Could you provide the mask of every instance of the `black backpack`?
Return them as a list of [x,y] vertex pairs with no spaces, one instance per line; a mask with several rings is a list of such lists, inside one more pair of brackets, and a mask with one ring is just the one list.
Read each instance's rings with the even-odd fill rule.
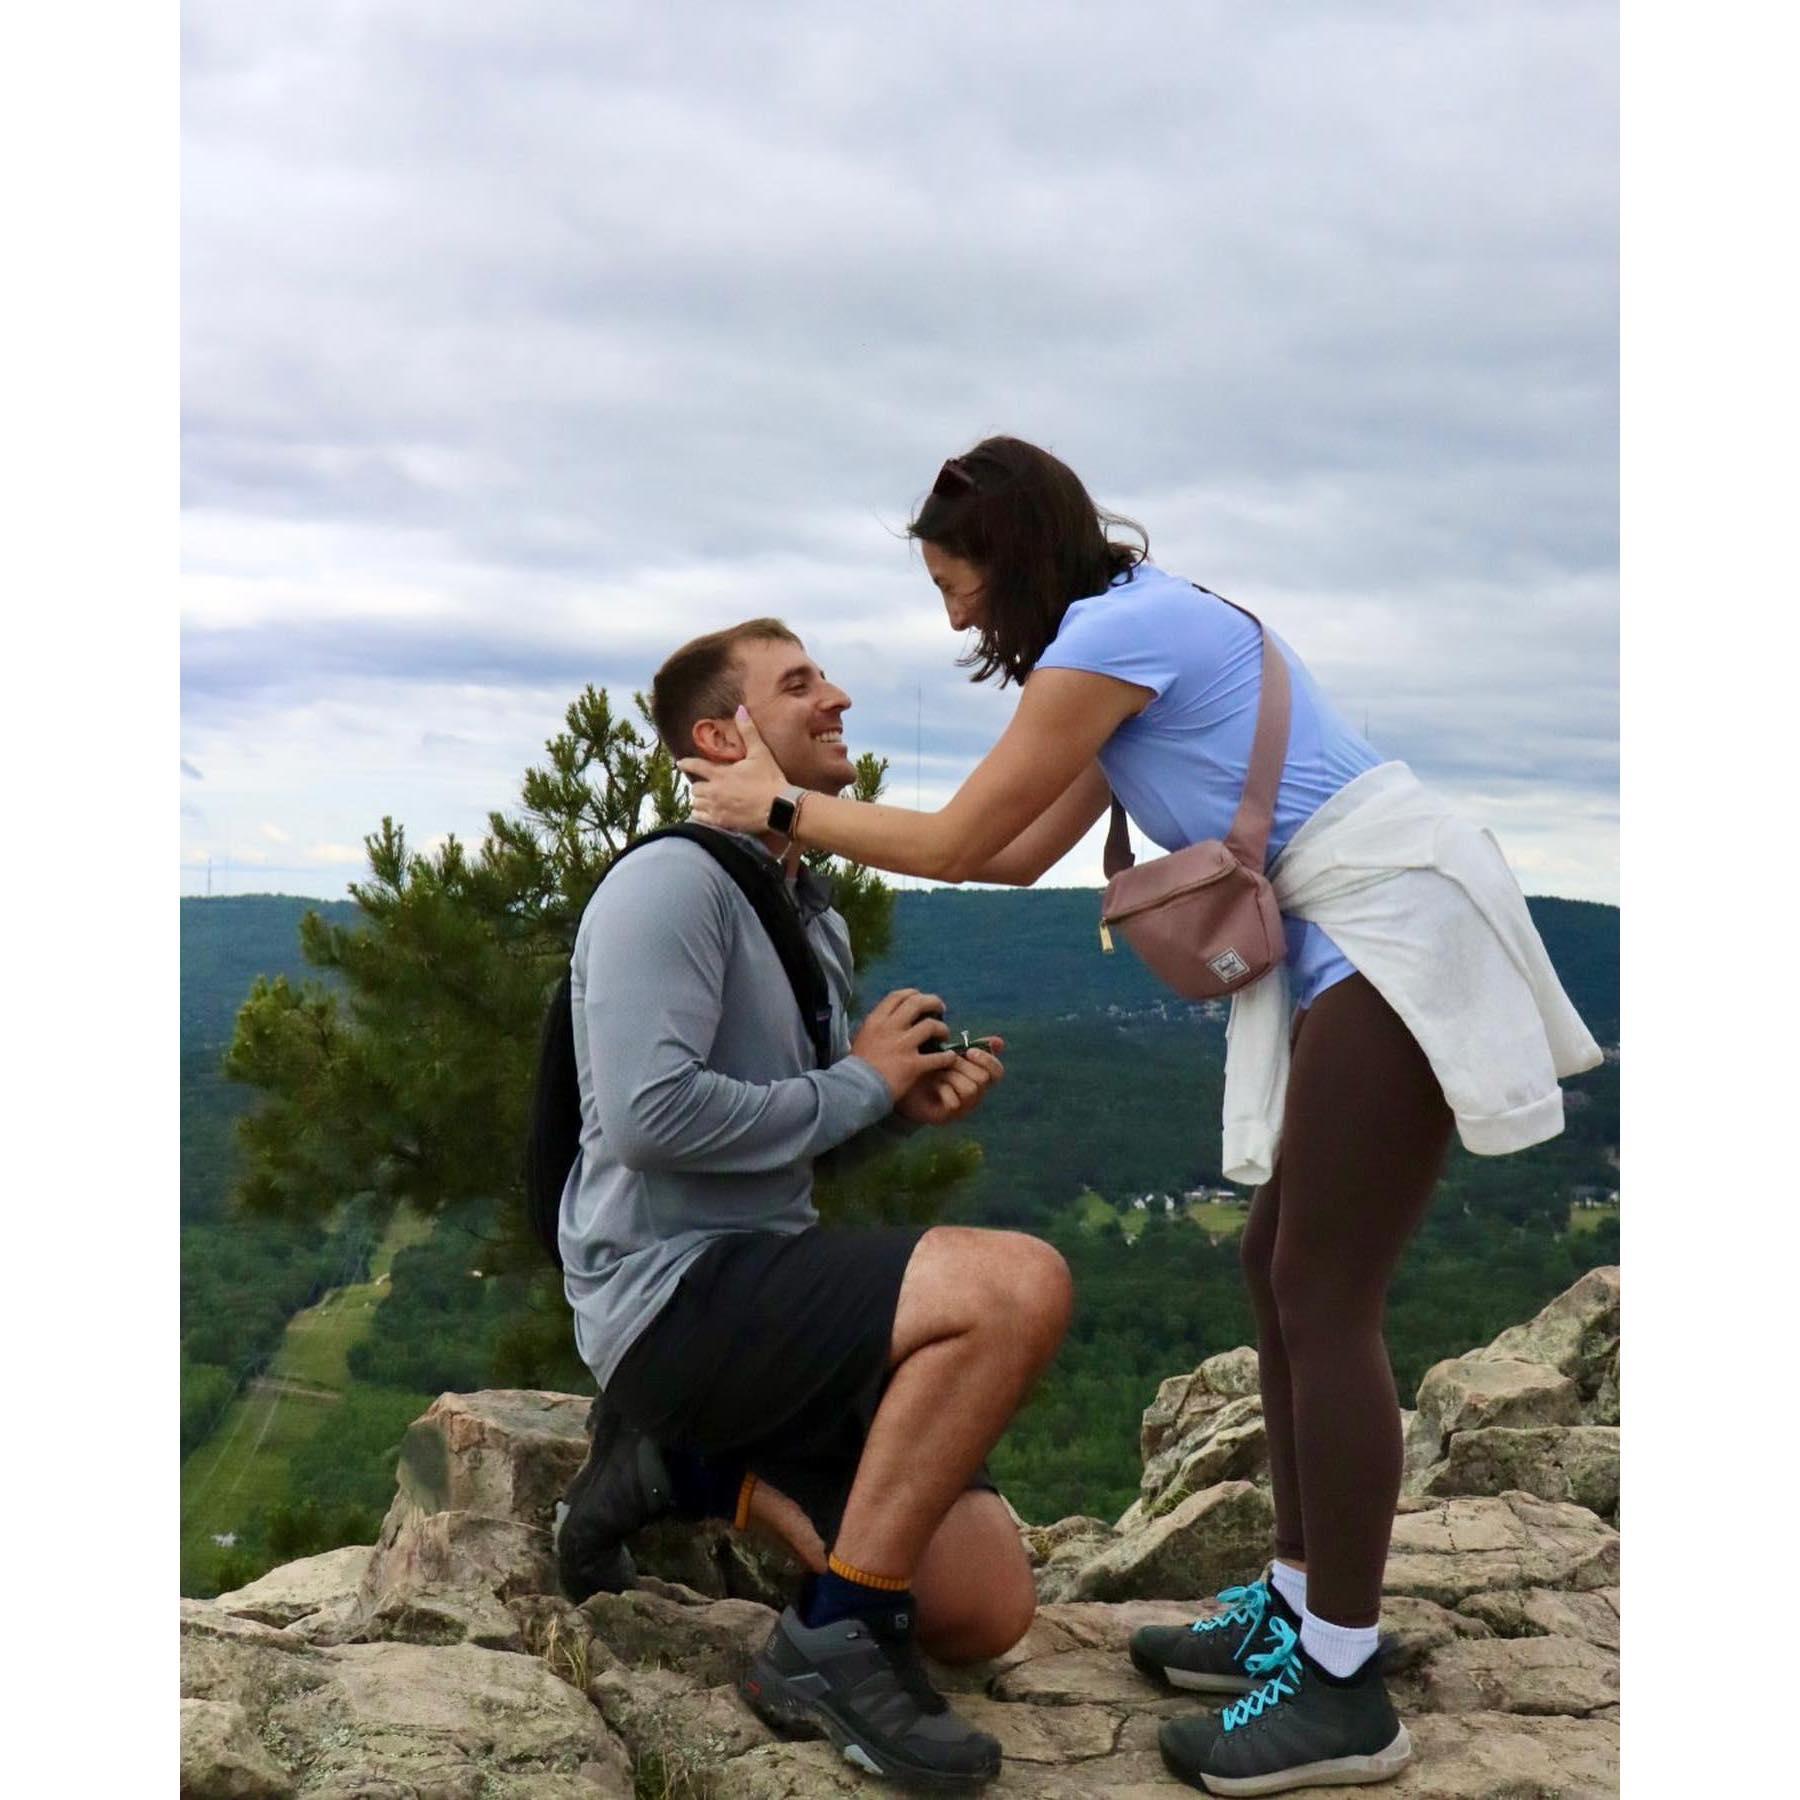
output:
[[[580,1146],[581,1113],[572,1010],[571,974],[565,971],[551,999],[543,1022],[526,1149],[525,1208],[532,1230],[555,1265],[561,1269],[558,1229],[562,1193]],[[780,866],[719,830],[694,824],[679,824],[656,830],[628,845],[608,868],[642,846],[670,837],[684,838],[703,847],[736,883],[766,929],[788,978],[821,1068],[831,1063],[831,997],[825,974],[810,944]]]

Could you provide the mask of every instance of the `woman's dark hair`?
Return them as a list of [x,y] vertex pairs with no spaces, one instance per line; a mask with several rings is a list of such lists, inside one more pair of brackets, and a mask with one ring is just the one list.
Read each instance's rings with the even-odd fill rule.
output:
[[[959,660],[979,683],[999,672],[1002,686],[1025,679],[1055,635],[1070,603],[1105,590],[1114,578],[1148,557],[1148,538],[1140,524],[1098,508],[1072,470],[1049,452],[1015,438],[996,435],[946,463],[908,529],[908,535],[976,565],[983,572],[986,619],[974,648]],[[1137,545],[1112,542],[1106,527],[1122,526],[1138,534]]]

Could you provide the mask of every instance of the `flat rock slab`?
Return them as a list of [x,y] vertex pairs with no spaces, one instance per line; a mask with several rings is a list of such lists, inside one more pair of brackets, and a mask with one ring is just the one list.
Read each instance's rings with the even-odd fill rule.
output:
[[[1457,1716],[1423,1715],[1408,1721],[1416,1754],[1406,1772],[1379,1792],[1407,1800],[1616,1800],[1618,1789],[1618,1730],[1615,1722],[1474,1714]],[[1108,1754],[1063,1764],[1012,1758],[984,1793],[1047,1800],[1084,1800],[1099,1794],[1110,1800],[1163,1800],[1194,1792],[1166,1772],[1155,1746],[1155,1719],[1141,1718],[1127,1722],[1118,1748]],[[816,1797],[862,1795],[864,1800],[887,1790],[861,1781],[829,1745],[816,1743],[770,1745],[729,1762],[711,1776],[707,1792],[717,1800],[812,1800]]]
[[1425,1664],[1419,1683],[1424,1705],[1435,1712],[1495,1712],[1582,1717],[1618,1705],[1620,1689],[1618,1656],[1577,1638],[1546,1636],[1458,1641],[1434,1652]]
[[1477,1593],[1536,1587],[1581,1590],[1618,1585],[1619,1535],[1594,1514],[1579,1506],[1541,1501],[1515,1492],[1495,1498],[1452,1498],[1400,1513],[1395,1519],[1384,1583],[1386,1592],[1413,1595],[1454,1609]]
[[430,1647],[399,1642],[347,1646],[319,1653],[332,1663],[330,1684],[270,1710],[263,1737],[290,1767],[305,1769],[307,1795],[336,1786],[347,1792],[380,1792],[379,1783],[399,1783],[399,1791],[467,1792],[472,1800],[527,1800],[564,1792],[624,1798],[632,1793],[630,1766],[593,1705],[533,1658],[465,1645]]
[[1539,1588],[1475,1595],[1461,1605],[1460,1613],[1484,1622],[1502,1637],[1551,1636],[1573,1637],[1616,1653],[1620,1648],[1620,1589],[1611,1587],[1581,1592],[1565,1592]]
[[251,1716],[245,1708],[233,1702],[189,1698],[180,1702],[180,1790],[183,1800],[290,1800],[296,1785],[285,1769],[268,1754],[258,1739]]
[[1167,1691],[1137,1671],[1117,1650],[1077,1650],[1036,1658],[1005,1670],[992,1685],[993,1696],[999,1700],[1046,1707],[1097,1704],[1125,1708],[1151,1707],[1169,1699]]
[[1415,1476],[1416,1491],[1427,1496],[1496,1496],[1509,1491],[1524,1491],[1544,1500],[1573,1502],[1609,1519],[1617,1514],[1620,1494],[1620,1435],[1618,1426],[1566,1425],[1528,1428],[1492,1427],[1459,1432],[1449,1439],[1444,1460]]
[[1453,1715],[1414,1715],[1407,1720],[1415,1757],[1403,1774],[1378,1790],[1398,1800],[1528,1800],[1617,1800],[1619,1789],[1619,1734],[1616,1722],[1554,1718],[1528,1718],[1502,1713],[1468,1713]]
[[219,1595],[214,1603],[225,1611],[279,1628],[354,1598],[374,1551],[374,1546],[346,1546],[280,1566],[244,1587]]
[[746,1600],[720,1600],[699,1606],[688,1606],[645,1591],[635,1590],[620,1594],[597,1594],[580,1608],[600,1642],[624,1663],[669,1666],[707,1687],[736,1682],[771,1631],[777,1615],[769,1608]]
[[[771,1745],[734,1760],[712,1775],[705,1790],[712,1800],[820,1800],[841,1796],[870,1800],[902,1790],[874,1782],[852,1770],[832,1747],[821,1743]],[[1033,1800],[1088,1800],[1101,1793],[1111,1800],[1139,1800],[1140,1796],[1166,1797],[1193,1793],[1166,1773],[1157,1755],[1122,1753],[1065,1766],[1020,1762],[1005,1764],[999,1777],[979,1791],[984,1795],[1029,1797]]]
[[1026,1706],[973,1696],[959,1699],[955,1708],[970,1724],[998,1739],[1009,1762],[1057,1765],[1084,1762],[1111,1754],[1117,1745],[1123,1716],[1115,1710],[1092,1704]]
[[1058,1632],[1069,1641],[1066,1647],[1111,1650],[1124,1654],[1135,1631],[1143,1625],[1184,1625],[1220,1609],[1210,1602],[1144,1600],[1113,1603],[1076,1602],[1044,1606],[1039,1611],[1033,1629],[1045,1628]]
[[260,1717],[272,1703],[302,1694],[331,1681],[331,1670],[325,1655],[279,1629],[223,1611],[215,1602],[183,1599],[180,1610],[180,1672],[182,1697],[238,1704],[253,1717]]
[[1462,1431],[1495,1426],[1527,1427],[1575,1425],[1581,1417],[1580,1395],[1574,1378],[1549,1365],[1483,1351],[1437,1363],[1425,1374],[1417,1395],[1417,1413],[1443,1436]]
[[[869,1800],[872,1788],[877,1794],[891,1791],[851,1768],[834,1748],[824,1743],[776,1743],[757,1748],[711,1771],[702,1791],[712,1800],[823,1800],[827,1797],[854,1796]],[[654,1784],[645,1791],[657,1793]]]
[[[194,1800],[245,1800],[270,1787],[272,1767],[307,1799],[405,1800],[420,1793],[455,1800],[628,1800],[634,1788],[628,1757],[590,1701],[530,1656],[463,1645],[363,1644],[322,1649],[206,1602],[182,1603],[182,1698],[209,1704],[186,1710],[187,1757],[205,1781],[191,1790]],[[260,1747],[261,1763],[245,1747],[252,1740]],[[230,1784],[241,1779],[251,1783],[240,1795]]]
[[1494,1628],[1484,1620],[1466,1615],[1415,1596],[1389,1595],[1383,1598],[1380,1622],[1386,1671],[1391,1675],[1414,1668],[1439,1648],[1465,1638],[1482,1638],[1493,1635]]
[[640,1767],[651,1762],[671,1787],[685,1779],[702,1790],[711,1769],[777,1739],[739,1698],[734,1686],[702,1688],[669,1670],[632,1671],[620,1669],[603,1673],[589,1686],[589,1696]]

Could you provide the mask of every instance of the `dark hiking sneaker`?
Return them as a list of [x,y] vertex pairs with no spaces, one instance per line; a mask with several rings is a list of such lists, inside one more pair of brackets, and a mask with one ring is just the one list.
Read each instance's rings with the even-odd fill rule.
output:
[[1186,1626],[1144,1626],[1135,1631],[1130,1642],[1131,1661],[1143,1673],[1179,1689],[1206,1693],[1245,1694],[1260,1684],[1246,1668],[1250,1658],[1268,1652],[1277,1643],[1270,1626],[1278,1618],[1296,1632],[1301,1621],[1277,1589],[1264,1580],[1223,1590],[1215,1597],[1224,1610]]
[[1185,1782],[1219,1796],[1261,1796],[1308,1786],[1353,1785],[1391,1779],[1411,1758],[1410,1737],[1393,1709],[1381,1677],[1378,1654],[1349,1678],[1334,1678],[1306,1655],[1286,1621],[1273,1620],[1276,1647],[1249,1660],[1250,1670],[1263,1684],[1218,1714],[1170,1721],[1161,1728],[1159,1743],[1166,1766]]
[[633,1533],[673,1510],[671,1484],[659,1450],[651,1440],[632,1428],[599,1396],[588,1414],[592,1437],[588,1456],[556,1508],[553,1535],[560,1583],[567,1597],[578,1606],[596,1592],[622,1592],[632,1584],[636,1571],[625,1542]]
[[899,1612],[887,1622],[856,1618],[809,1629],[790,1605],[738,1685],[747,1704],[771,1727],[790,1736],[826,1736],[852,1765],[868,1773],[920,1789],[971,1789],[999,1773],[1001,1754],[999,1742],[960,1719],[930,1685],[912,1642],[908,1615]]

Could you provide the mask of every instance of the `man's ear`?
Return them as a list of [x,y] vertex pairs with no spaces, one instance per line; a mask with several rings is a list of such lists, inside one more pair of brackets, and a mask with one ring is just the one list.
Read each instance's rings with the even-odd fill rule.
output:
[[696,754],[711,762],[732,763],[743,759],[745,752],[744,742],[733,719],[703,719],[695,723],[692,733]]

